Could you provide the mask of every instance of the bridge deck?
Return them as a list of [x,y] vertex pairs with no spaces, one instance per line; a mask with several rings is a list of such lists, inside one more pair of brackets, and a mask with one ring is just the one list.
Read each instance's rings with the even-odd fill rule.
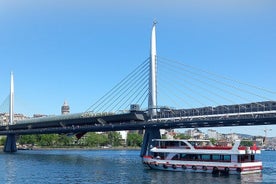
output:
[[242,113],[237,113],[219,114],[211,115],[189,116],[176,117],[174,116],[163,118],[158,118],[158,116],[153,119],[148,119],[147,114],[142,111],[128,113],[124,114],[110,115],[109,114],[100,116],[84,115],[77,114],[65,116],[60,116],[45,118],[38,118],[27,121],[18,122],[16,125],[0,126],[0,135],[15,134],[21,135],[28,134],[38,134],[61,133],[97,132],[108,131],[131,130],[138,130],[150,128],[168,129],[177,128],[188,128],[211,127],[234,126],[272,125],[276,123],[276,110],[271,111],[250,112]]

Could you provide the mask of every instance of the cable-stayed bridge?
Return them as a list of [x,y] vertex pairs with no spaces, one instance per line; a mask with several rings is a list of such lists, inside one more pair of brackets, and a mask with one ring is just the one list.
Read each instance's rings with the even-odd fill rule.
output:
[[[4,149],[7,153],[16,151],[16,136],[20,135],[29,134],[72,133],[79,137],[88,132],[127,130],[145,130],[141,155],[145,154],[153,138],[160,138],[160,129],[203,127],[242,126],[267,125],[276,124],[276,101],[274,101],[275,92],[218,75],[175,61],[170,60],[163,57],[157,56],[156,52],[155,23],[152,30],[151,48],[150,57],[147,59],[101,98],[93,104],[83,113],[37,118],[13,122],[13,78],[12,76],[10,102],[10,123],[0,125],[0,135],[7,135],[7,140]],[[169,106],[165,104],[174,104]]]

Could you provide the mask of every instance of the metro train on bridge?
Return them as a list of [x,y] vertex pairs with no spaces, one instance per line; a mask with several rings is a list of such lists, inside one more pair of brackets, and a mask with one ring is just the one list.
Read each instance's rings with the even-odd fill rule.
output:
[[213,107],[211,106],[198,108],[182,109],[161,108],[159,115],[161,117],[172,117],[170,116],[179,117],[189,116],[208,115],[224,114],[233,113],[243,113],[250,112],[269,111],[276,110],[276,101],[264,101],[260,102],[248,103],[243,104],[227,105],[222,105]]

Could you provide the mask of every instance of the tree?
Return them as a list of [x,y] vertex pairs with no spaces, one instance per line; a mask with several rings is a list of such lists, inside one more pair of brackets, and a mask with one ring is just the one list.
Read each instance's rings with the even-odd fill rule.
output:
[[183,134],[183,133],[179,134],[178,134],[174,136],[174,139],[190,139],[191,137],[191,136]]
[[1,137],[0,140],[0,145],[4,145],[6,141],[6,137]]
[[111,146],[119,146],[123,145],[121,143],[122,138],[120,133],[116,132],[108,132],[108,141]]
[[42,134],[38,136],[38,140],[37,144],[39,144],[41,146],[52,146],[56,145],[58,139],[58,135],[56,134]]
[[242,140],[240,144],[242,146],[253,146],[253,142],[248,140]]
[[58,136],[57,145],[64,146],[70,146],[72,144],[74,137],[75,136],[70,136],[63,134]]
[[217,142],[215,138],[211,138],[209,139],[212,144],[215,145]]
[[127,146],[134,147],[138,147],[136,146],[140,147],[142,144],[142,139],[143,141],[142,135],[141,135],[137,133],[129,133],[127,137]]
[[94,132],[90,132],[92,133],[87,133],[86,137],[85,142],[84,144],[88,146],[95,147],[104,146],[108,144],[108,139],[106,134],[98,134]]
[[38,141],[37,140],[35,135],[21,135],[18,140],[17,142],[20,144],[34,144]]

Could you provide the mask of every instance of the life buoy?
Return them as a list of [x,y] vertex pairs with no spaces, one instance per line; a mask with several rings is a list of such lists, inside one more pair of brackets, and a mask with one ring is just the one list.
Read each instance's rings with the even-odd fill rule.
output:
[[197,167],[193,165],[192,168],[193,170],[197,170]]
[[172,167],[174,169],[178,168],[176,166],[176,165],[173,164]]
[[206,166],[202,166],[202,170],[207,171],[207,167]]
[[218,174],[219,172],[218,168],[217,167],[213,167],[212,175],[213,174]]
[[169,167],[165,164],[163,164],[163,168],[166,169]]
[[182,165],[182,169],[185,170],[188,168],[184,165]]
[[229,170],[231,170],[227,167],[225,167],[224,171],[226,172],[224,173],[229,173]]

